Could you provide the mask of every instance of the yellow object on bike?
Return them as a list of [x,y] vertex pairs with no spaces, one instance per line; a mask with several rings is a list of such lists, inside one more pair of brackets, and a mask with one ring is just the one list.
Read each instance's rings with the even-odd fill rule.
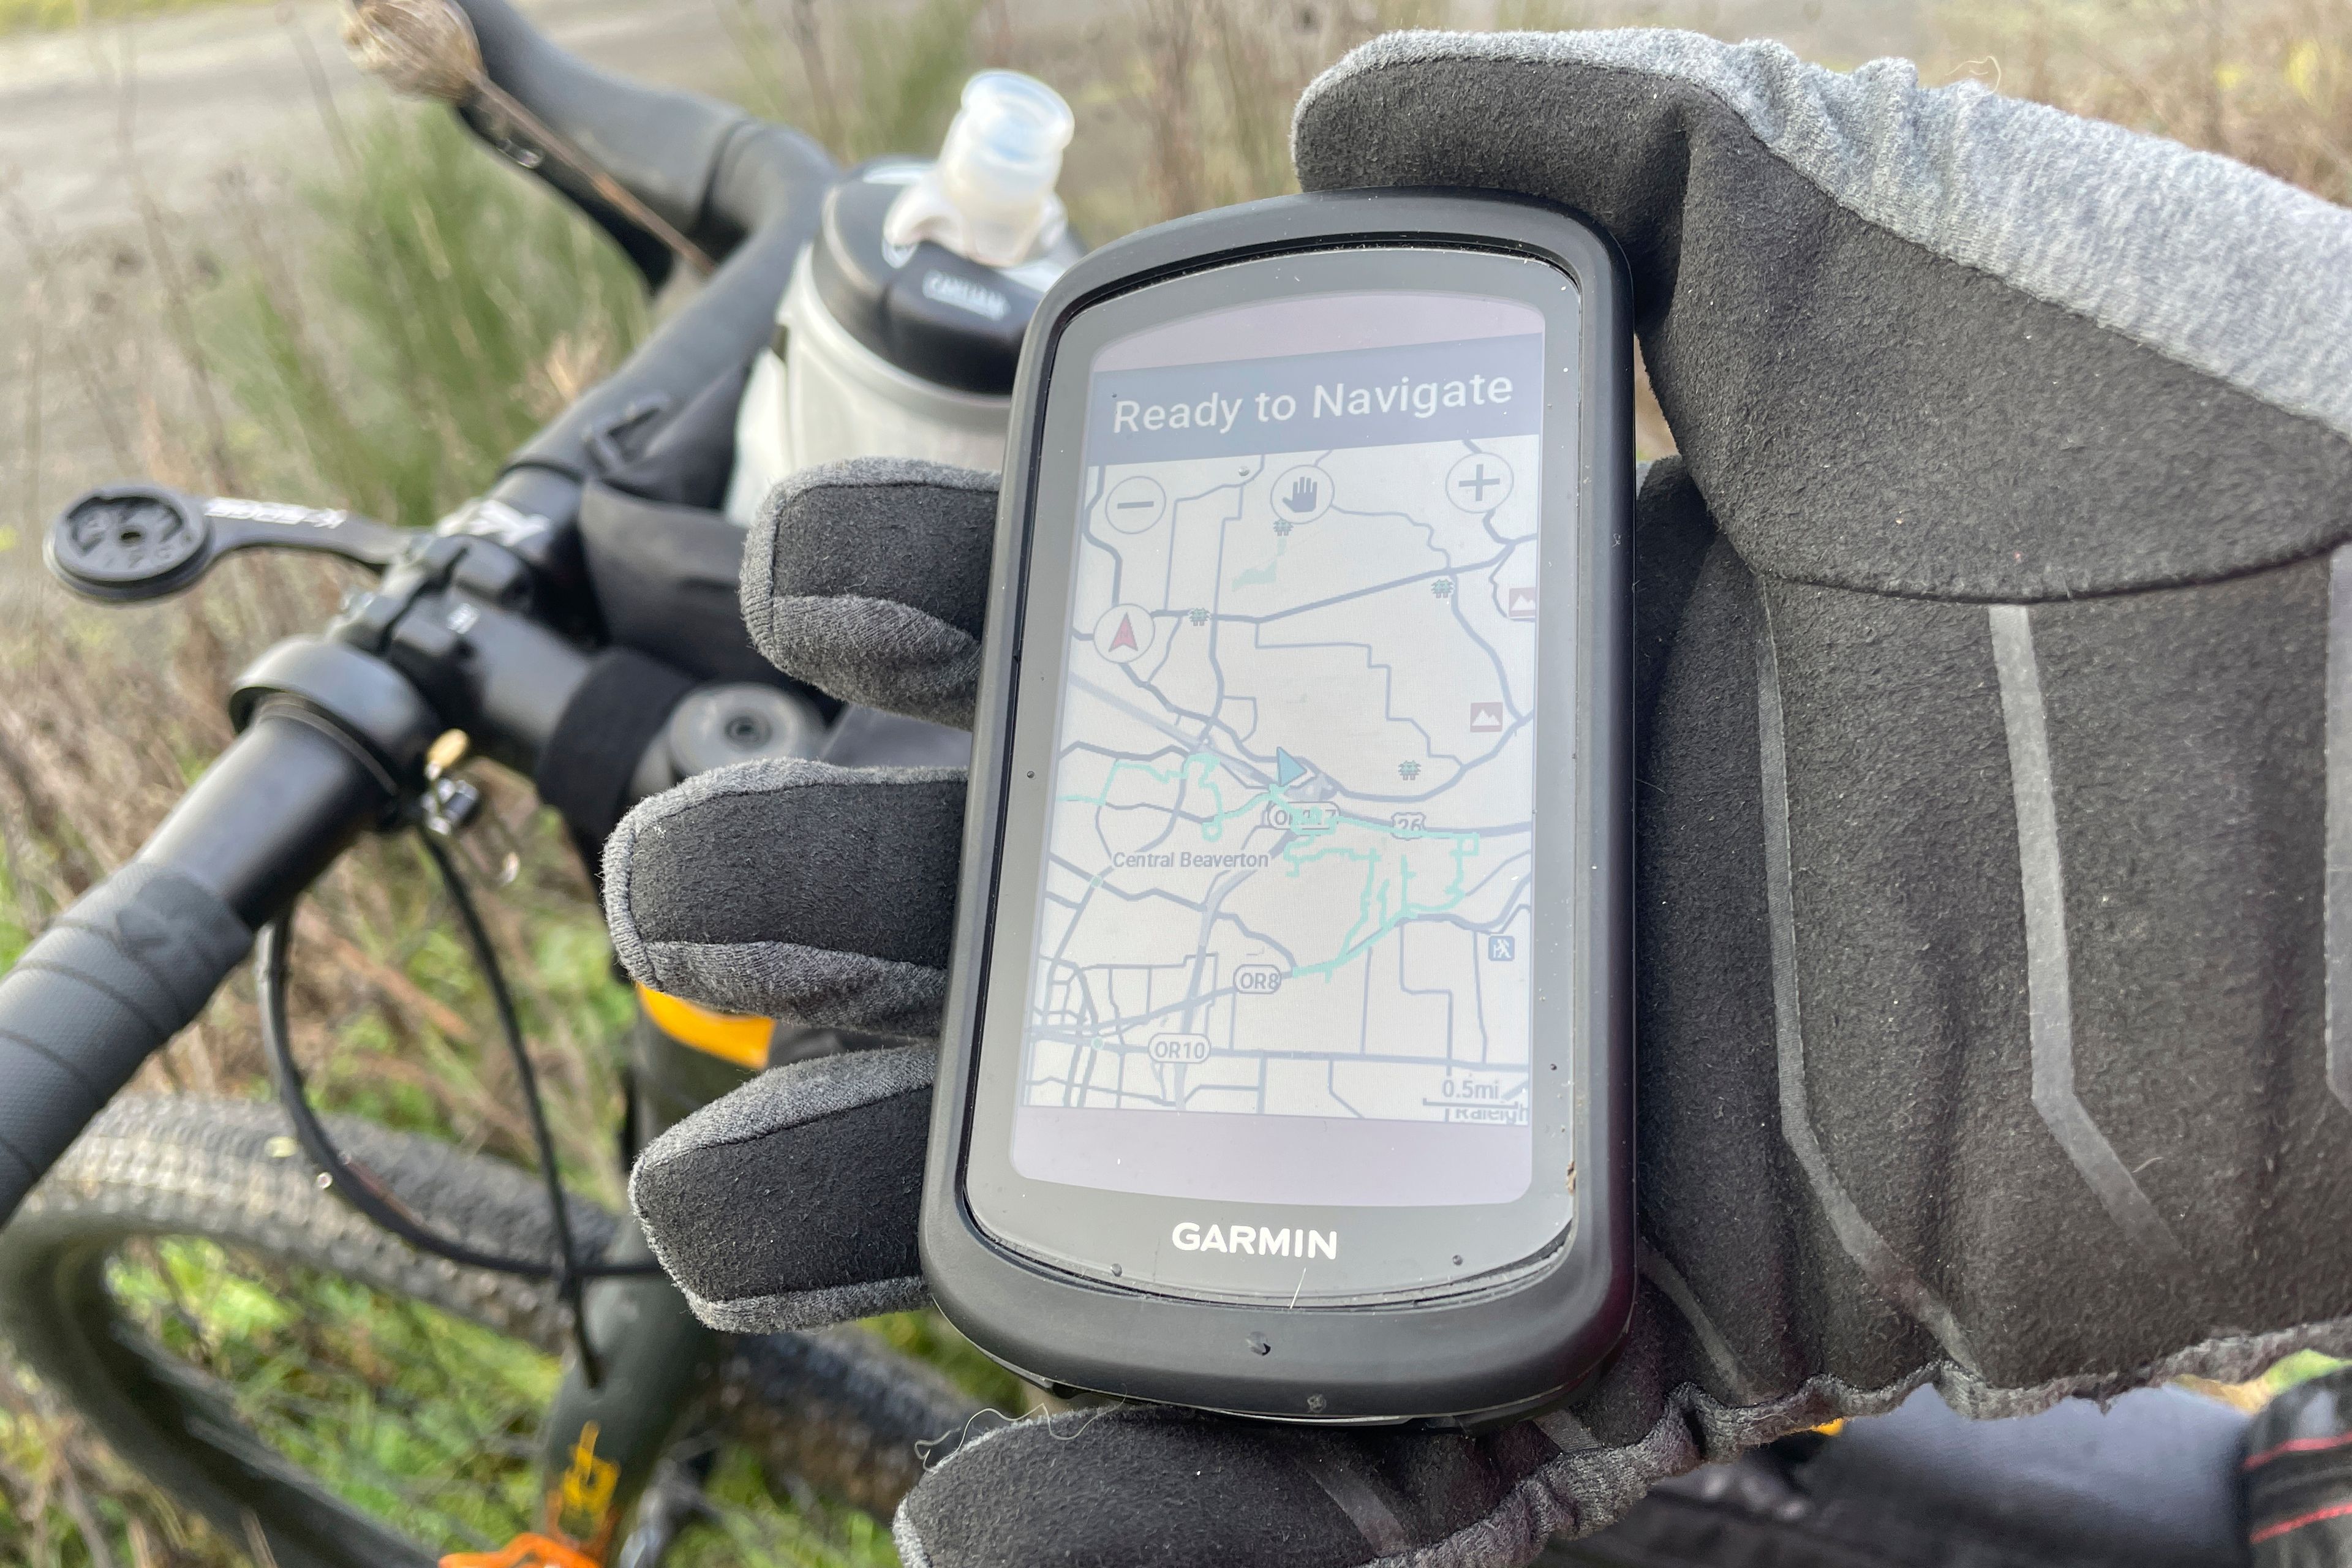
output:
[[516,1536],[504,1547],[490,1552],[449,1553],[440,1558],[440,1568],[600,1568],[595,1560],[573,1547],[532,1532]]
[[636,993],[650,1017],[666,1033],[684,1045],[755,1072],[766,1068],[774,1025],[772,1019],[730,1015],[709,1010],[638,984]]

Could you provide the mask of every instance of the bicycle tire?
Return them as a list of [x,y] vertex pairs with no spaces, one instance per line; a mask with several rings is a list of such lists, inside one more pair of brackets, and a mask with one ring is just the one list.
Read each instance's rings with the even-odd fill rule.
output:
[[[182,1097],[120,1097],[88,1129],[0,1236],[0,1331],[25,1363],[131,1464],[240,1544],[258,1529],[278,1568],[436,1563],[439,1552],[394,1531],[271,1446],[236,1412],[229,1389],[164,1349],[130,1316],[108,1282],[107,1265],[127,1245],[180,1237],[316,1274],[457,1319],[549,1354],[560,1352],[565,1318],[549,1283],[472,1269],[414,1251],[323,1192],[274,1105]],[[721,1362],[709,1418],[792,1490],[811,1487],[884,1518],[921,1471],[916,1443],[958,1430],[975,1405],[938,1374],[854,1328],[737,1340]],[[337,1117],[334,1134],[426,1221],[485,1250],[542,1257],[550,1248],[545,1190],[529,1173],[428,1140]],[[574,1196],[571,1220],[584,1249],[600,1251],[616,1226],[611,1214]]]

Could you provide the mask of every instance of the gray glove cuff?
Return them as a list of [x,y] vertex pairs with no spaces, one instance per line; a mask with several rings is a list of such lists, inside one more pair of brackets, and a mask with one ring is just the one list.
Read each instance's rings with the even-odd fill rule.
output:
[[2302,558],[2352,535],[2352,215],[2229,160],[1959,84],[1927,91],[1907,62],[1881,60],[1846,76],[1807,66],[1774,44],[1724,45],[1690,34],[1643,30],[1553,35],[1396,34],[1357,50],[1308,88],[1294,121],[1295,155],[1306,187],[1456,184],[1525,192],[1590,212],[1626,251],[1651,378],[1700,489],[1750,567],[1788,581],[1920,596],[2034,602],[2206,580]]

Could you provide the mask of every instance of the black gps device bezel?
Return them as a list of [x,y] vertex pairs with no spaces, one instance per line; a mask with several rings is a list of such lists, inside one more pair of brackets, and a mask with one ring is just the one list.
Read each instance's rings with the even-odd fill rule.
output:
[[[1078,261],[1049,291],[1034,319],[1016,379],[988,607],[956,931],[923,1201],[921,1250],[925,1277],[947,1317],[992,1356],[1040,1383],[1286,1420],[1354,1422],[1494,1416],[1546,1404],[1585,1377],[1620,1337],[1633,1300],[1631,859],[1632,338],[1626,271],[1612,244],[1585,218],[1543,203],[1486,193],[1388,189],[1299,195],[1202,214],[1132,235]],[[1539,509],[1547,602],[1555,552],[1567,552],[1572,570],[1572,759],[1565,778],[1537,777],[1539,802],[1560,802],[1538,837],[1566,879],[1538,877],[1537,911],[1566,901],[1568,994],[1539,1003],[1538,1022],[1566,1020],[1572,1205],[1564,1240],[1496,1273],[1364,1304],[1286,1306],[1135,1289],[1055,1266],[1000,1241],[974,1215],[965,1190],[1001,879],[1036,869],[1004,862],[1040,473],[1045,462],[1081,463],[1076,447],[1047,452],[1047,400],[1064,337],[1076,318],[1154,285],[1257,258],[1371,250],[1481,252],[1543,263],[1569,279],[1578,344],[1570,432],[1551,418],[1549,374]]]

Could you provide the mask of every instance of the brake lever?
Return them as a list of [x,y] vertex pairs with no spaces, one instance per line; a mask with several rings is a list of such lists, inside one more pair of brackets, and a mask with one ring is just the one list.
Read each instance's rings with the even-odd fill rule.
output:
[[104,487],[83,493],[53,521],[45,544],[44,560],[59,583],[83,597],[118,605],[163,597],[191,586],[223,555],[250,548],[295,549],[330,554],[363,565],[383,569],[399,560],[418,535],[342,510],[226,497],[195,498],[160,486],[141,483]]

